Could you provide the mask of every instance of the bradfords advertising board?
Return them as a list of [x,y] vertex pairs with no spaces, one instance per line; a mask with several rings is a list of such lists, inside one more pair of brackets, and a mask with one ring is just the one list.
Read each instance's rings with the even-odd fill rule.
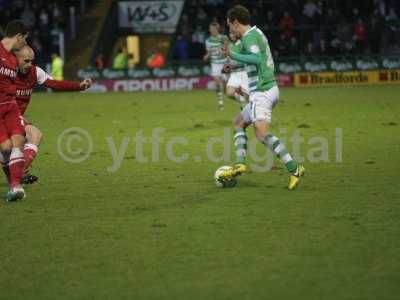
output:
[[139,33],[174,33],[180,17],[184,3],[184,1],[129,1],[125,2],[119,2],[119,26],[122,28],[130,28]]
[[295,74],[295,86],[298,87],[325,86],[352,85],[384,84],[400,84],[400,70],[382,70],[378,71],[364,71],[342,72],[331,72],[309,73],[301,73]]

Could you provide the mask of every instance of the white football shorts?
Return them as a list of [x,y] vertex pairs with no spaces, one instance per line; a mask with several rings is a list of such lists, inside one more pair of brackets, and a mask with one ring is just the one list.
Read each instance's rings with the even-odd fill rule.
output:
[[227,83],[227,86],[231,86],[236,88],[240,87],[244,93],[245,92],[247,95],[249,92],[247,71],[240,71],[238,72],[232,72]]
[[245,122],[249,124],[253,123],[256,121],[265,121],[270,124],[272,120],[272,110],[279,100],[279,89],[276,85],[267,91],[263,91],[255,92],[251,93],[249,99],[249,103],[245,106],[241,112],[241,114]]

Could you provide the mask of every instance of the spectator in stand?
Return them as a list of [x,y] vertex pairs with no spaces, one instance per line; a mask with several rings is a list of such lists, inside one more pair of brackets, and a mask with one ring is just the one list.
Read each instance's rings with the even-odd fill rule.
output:
[[61,21],[62,17],[62,14],[60,9],[57,3],[54,3],[51,12],[52,10],[52,15],[53,21]]
[[36,16],[35,15],[31,8],[30,8],[28,4],[27,4],[22,12],[20,17],[23,22],[31,28],[35,25]]
[[353,35],[353,31],[351,25],[350,25],[346,22],[344,18],[343,17],[337,28],[337,34],[338,38],[340,41],[341,48],[341,52],[346,53],[346,54],[351,53],[354,47]]
[[270,29],[276,26],[275,18],[273,13],[270,9],[267,13],[265,22],[263,27],[265,31],[269,31],[267,30]]
[[355,24],[356,24],[361,17],[360,18],[360,13],[359,8],[355,7],[352,10],[352,14],[350,19],[350,23]]
[[286,56],[289,54],[290,44],[290,40],[293,36],[290,31],[284,31],[280,36],[280,38],[277,47],[277,54],[280,56]]
[[60,33],[62,33],[62,31],[58,23],[56,23],[53,28],[50,32],[52,39],[52,48],[57,49],[58,49],[59,45]]
[[375,15],[370,18],[370,22],[368,28],[368,33],[369,31],[368,37],[369,49],[372,54],[378,54],[380,50],[381,40],[383,29],[383,27],[379,17]]
[[388,14],[385,19],[388,23],[388,38],[390,46],[390,48],[394,50],[394,48],[398,46],[398,41],[400,33],[399,18],[396,13],[395,8],[391,7]]
[[308,1],[304,6],[303,10],[303,14],[305,17],[305,21],[306,25],[311,25],[315,24],[317,18],[317,14],[321,13],[318,7],[314,1],[312,0],[308,0]]
[[298,55],[299,51],[299,47],[297,39],[295,36],[292,36],[290,39],[290,43],[289,41],[287,52],[289,56],[294,56]]
[[[237,4],[246,4],[252,13],[251,24],[260,27],[265,33],[271,45],[276,45],[276,50],[279,55],[294,55],[295,48],[299,49],[297,54],[333,54],[331,55],[362,53],[369,51],[373,53],[381,53],[398,51],[398,46],[400,39],[400,30],[397,24],[398,16],[399,0],[337,0],[333,1],[317,0],[274,0],[266,1],[261,0],[245,1],[235,0],[214,2],[210,0],[194,0],[188,2],[188,7],[183,13],[181,20],[181,33],[192,33],[191,42],[189,39],[189,57],[196,59],[202,58],[197,52],[198,44],[203,42],[204,33],[200,27],[212,20],[223,22],[227,9]],[[364,22],[361,26],[357,20],[361,18]],[[295,32],[297,37],[292,38]]]
[[399,21],[399,18],[396,12],[394,7],[390,7],[388,15],[386,16],[386,20],[389,21]]
[[356,48],[356,52],[360,54],[365,52],[366,44],[366,28],[362,20],[360,19],[358,19],[357,23],[354,28],[354,37]]
[[327,53],[327,44],[325,35],[323,30],[319,31],[314,32],[314,43],[313,47],[318,54],[321,55],[326,55]]
[[196,24],[200,25],[203,28],[207,27],[208,23],[208,17],[203,8],[199,7],[196,14]]
[[128,58],[125,47],[120,47],[117,54],[114,58],[113,61],[113,69],[117,69],[121,70],[122,69],[126,69],[128,66]]
[[98,54],[96,57],[95,62],[95,66],[98,71],[99,71],[103,70],[105,66],[105,62],[104,55],[102,54]]
[[58,80],[60,81],[64,80],[63,71],[64,62],[63,61],[59,54],[55,52],[55,53],[52,54],[51,74],[54,80]]
[[50,21],[49,19],[49,15],[46,9],[43,8],[40,13],[39,17],[39,21],[40,29],[45,31],[49,30],[49,25]]
[[188,14],[182,14],[181,20],[182,24],[182,27],[190,27],[189,16]]
[[205,53],[205,48],[204,43],[205,45],[206,34],[202,27],[198,25],[195,31],[192,36],[192,40],[189,46],[189,58],[194,59],[202,59]]
[[283,15],[282,19],[281,19],[279,24],[282,29],[291,30],[293,29],[295,23],[293,19],[288,11],[285,11],[283,14]]
[[32,34],[31,38],[32,42],[31,45],[35,52],[35,64],[44,66],[48,61],[47,57],[47,53],[45,53],[44,48],[39,39],[37,36],[37,35]]
[[180,33],[177,37],[175,45],[174,54],[174,58],[178,60],[187,60],[189,57],[189,44],[186,38],[184,38]]
[[301,14],[301,7],[299,2],[301,1],[299,0],[288,0],[286,7],[287,10],[289,11],[290,15],[294,17],[295,21],[297,21],[296,18],[297,17]]
[[[32,40],[37,39],[36,43],[40,44],[42,49],[41,56],[42,58],[41,63],[47,63],[51,62],[51,55],[55,45],[57,51],[59,51],[54,33],[58,31],[64,31],[66,27],[66,18],[63,17],[67,15],[66,11],[70,5],[71,6],[79,7],[80,0],[70,0],[66,1],[52,0],[0,0],[0,28],[4,26],[13,19],[21,19],[32,28],[30,38]],[[96,1],[90,0],[86,0],[87,5],[91,5]],[[40,60],[37,52],[36,61]],[[68,41],[68,34],[66,37],[66,44]],[[78,8],[76,12],[80,12]]]
[[162,68],[165,64],[165,58],[163,53],[156,48],[155,48],[150,51],[150,55],[148,59],[147,60],[147,66],[152,69],[158,68]]
[[333,8],[329,7],[327,10],[326,15],[324,15],[323,25],[330,27],[333,27],[337,25],[337,15]]
[[192,38],[192,43],[198,43],[204,45],[206,38],[206,33],[202,28],[202,27],[198,25],[193,33]]
[[385,16],[386,14],[386,5],[385,0],[374,0],[374,7],[381,16]]

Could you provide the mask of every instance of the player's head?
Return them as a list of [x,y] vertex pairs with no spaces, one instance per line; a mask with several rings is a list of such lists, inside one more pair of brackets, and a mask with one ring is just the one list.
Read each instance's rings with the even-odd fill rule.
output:
[[26,40],[29,34],[29,28],[25,23],[20,20],[14,20],[10,22],[6,26],[4,34],[5,34],[5,38],[7,38],[12,39],[13,43],[12,44],[12,50],[18,50],[25,46],[27,44]]
[[248,9],[243,6],[239,5],[236,5],[228,11],[227,16],[227,23],[229,27],[230,32],[232,32],[238,36],[242,36],[245,31],[245,27],[246,29],[250,24],[250,14],[248,10]]
[[212,37],[213,36],[217,36],[219,34],[219,30],[220,26],[218,22],[213,22],[211,23],[210,23],[209,27],[209,31]]
[[30,69],[32,66],[35,56],[33,49],[29,46],[26,45],[18,51],[16,52],[16,56],[18,60],[19,66],[19,72],[23,73],[24,74],[28,73]]

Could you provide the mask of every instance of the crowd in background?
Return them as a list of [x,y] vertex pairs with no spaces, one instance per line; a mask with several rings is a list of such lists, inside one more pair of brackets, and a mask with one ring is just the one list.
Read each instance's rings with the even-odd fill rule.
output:
[[392,0],[333,0],[329,1],[307,0],[270,0],[258,1],[188,0],[185,6],[178,31],[173,55],[175,60],[199,59],[203,57],[205,49],[204,44],[208,34],[208,24],[214,20],[221,24],[221,32],[227,34],[226,23],[226,11],[235,4],[241,4],[249,8],[252,18],[251,23],[263,30],[269,40],[274,57],[287,57],[303,55],[308,56],[322,55],[372,54],[391,54],[400,53],[400,1]]
[[80,1],[76,0],[59,1],[55,0],[37,0],[33,1],[27,0],[0,0],[0,33],[8,22],[14,19],[22,19],[31,29],[29,40],[30,45],[35,49],[36,57],[36,61],[40,66],[51,60],[51,54],[55,52],[59,52],[59,34],[66,30],[68,11],[70,6],[79,7]]

